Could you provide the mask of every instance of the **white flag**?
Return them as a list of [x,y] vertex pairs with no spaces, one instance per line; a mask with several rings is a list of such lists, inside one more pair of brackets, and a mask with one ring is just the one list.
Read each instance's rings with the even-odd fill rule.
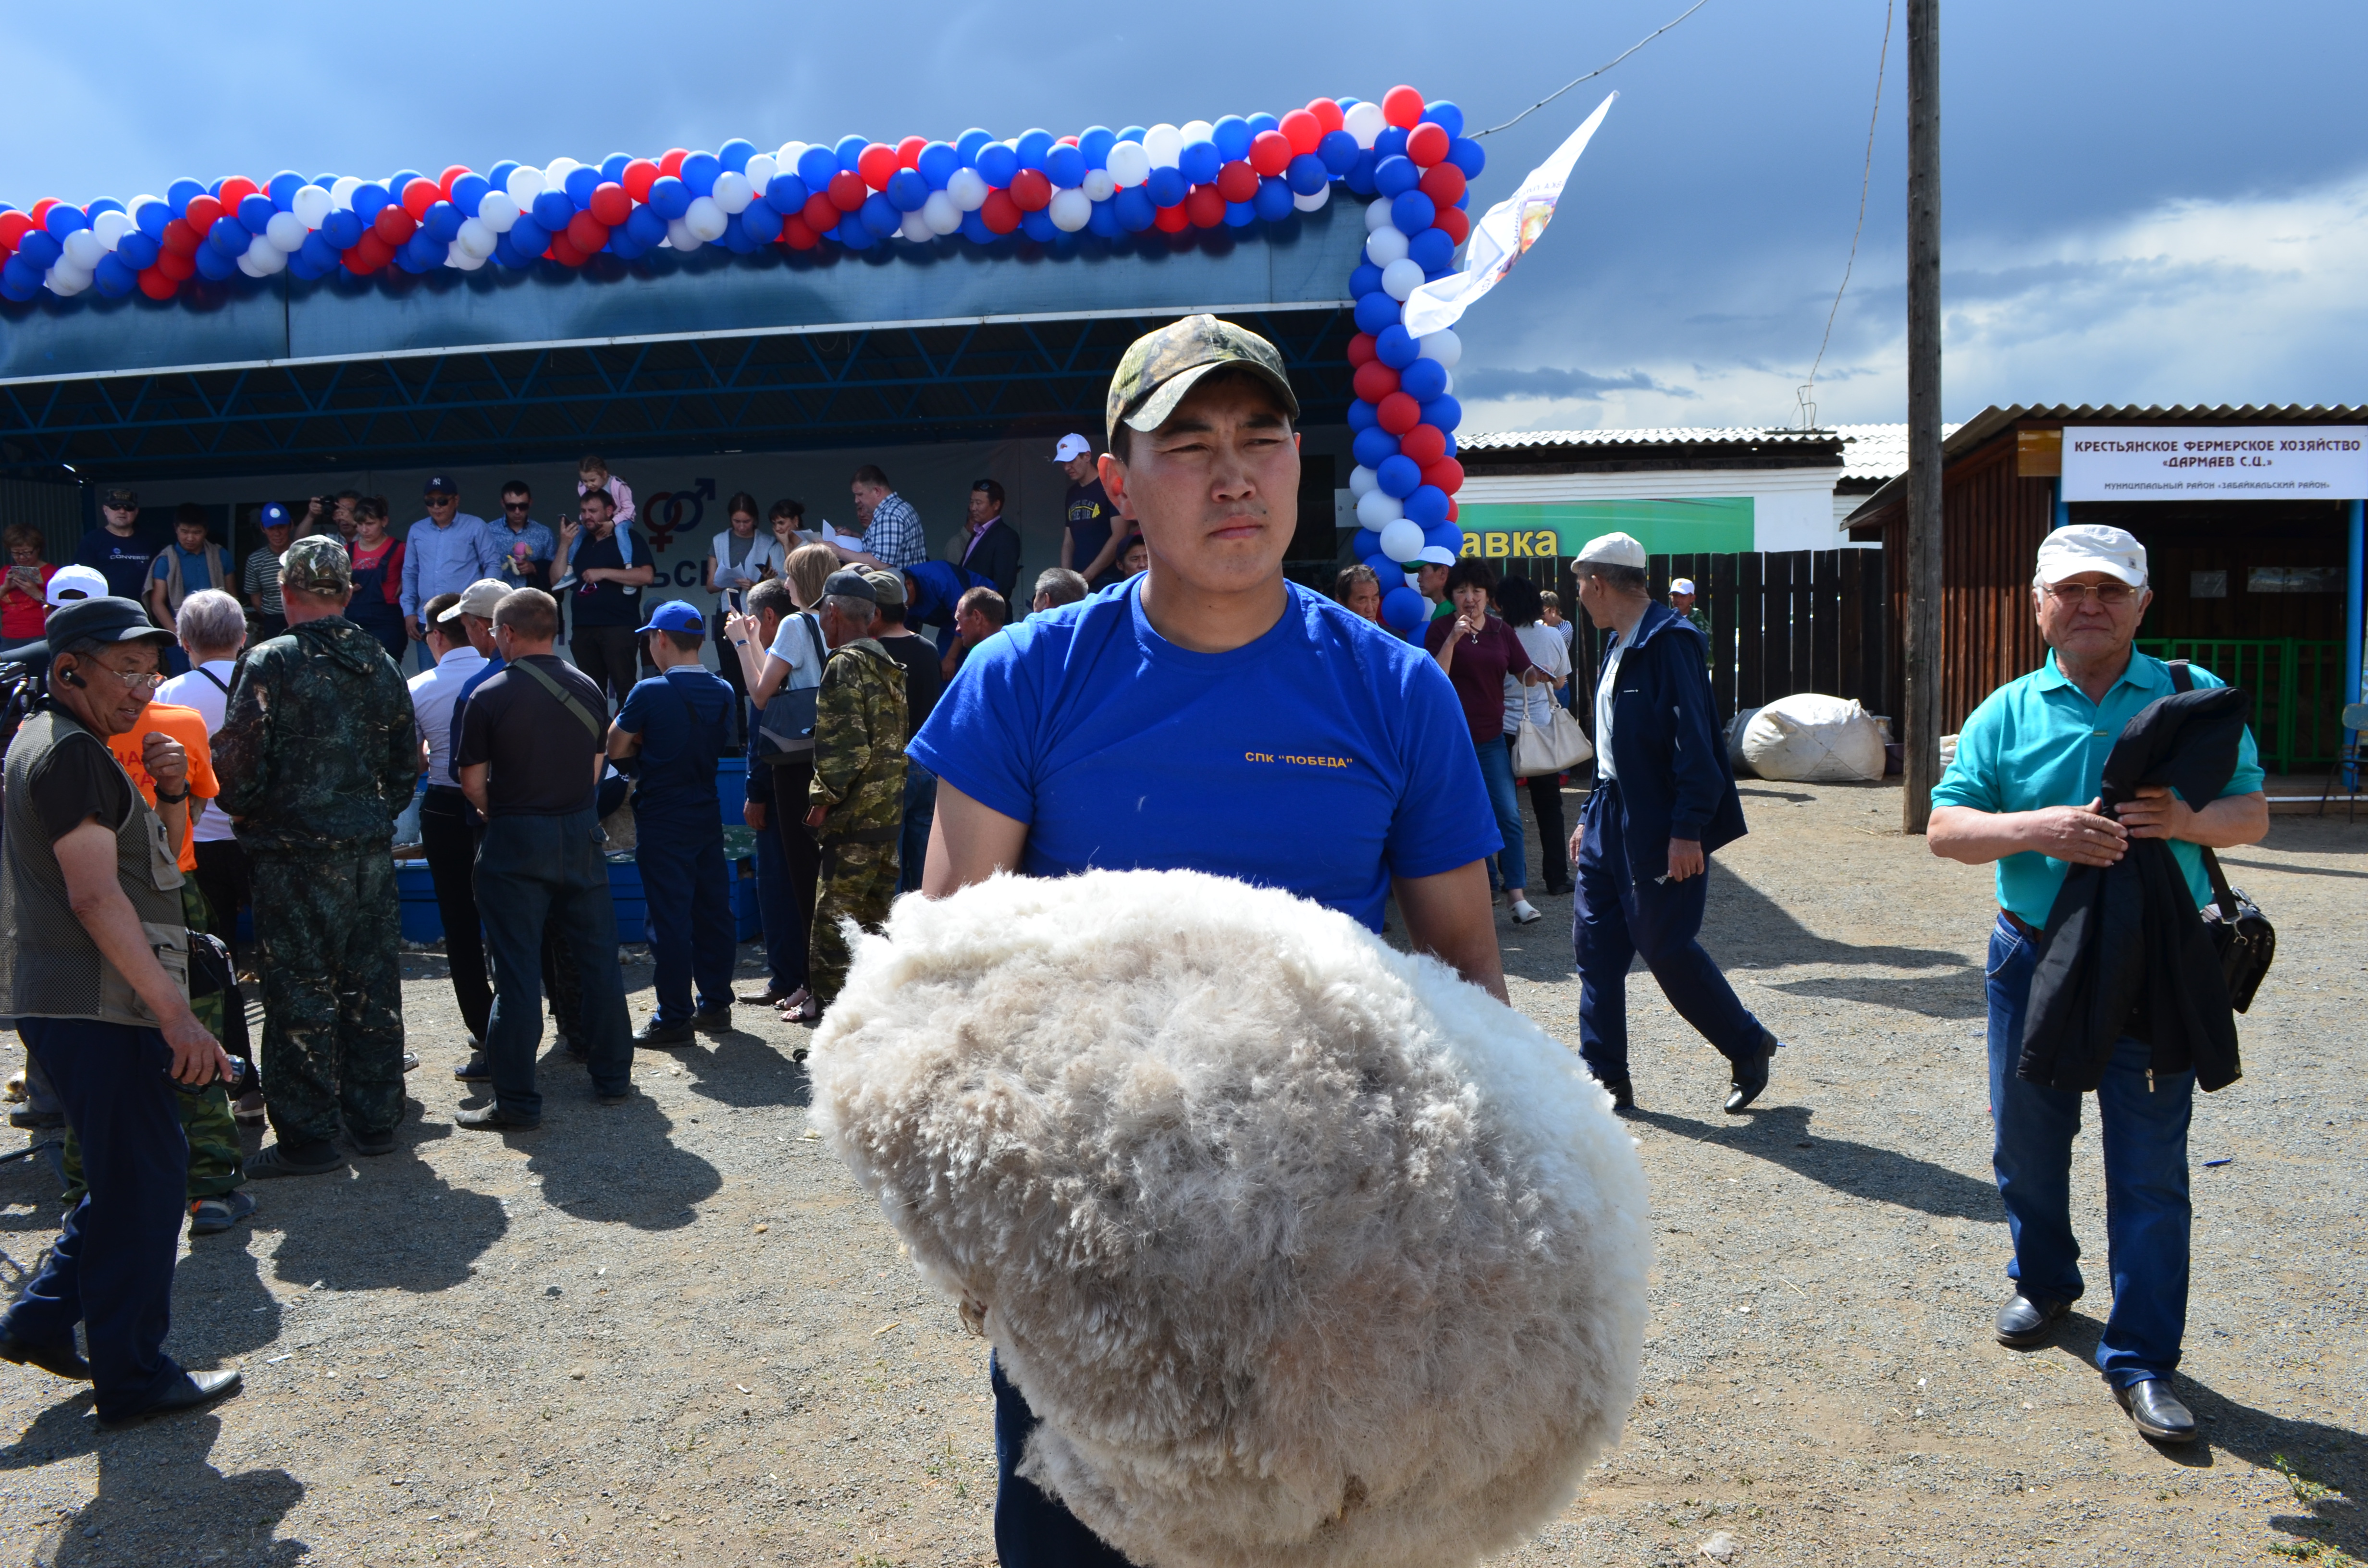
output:
[[1554,214],[1566,178],[1618,95],[1614,91],[1593,112],[1543,165],[1531,172],[1512,195],[1492,207],[1471,231],[1463,270],[1420,286],[1407,300],[1402,320],[1407,333],[1417,338],[1453,325],[1473,303],[1490,290],[1542,235]]

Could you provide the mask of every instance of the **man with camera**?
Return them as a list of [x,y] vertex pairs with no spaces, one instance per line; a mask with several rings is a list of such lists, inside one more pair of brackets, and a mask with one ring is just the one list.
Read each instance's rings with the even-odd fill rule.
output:
[[[110,1424],[204,1404],[238,1388],[237,1371],[188,1373],[163,1351],[184,1200],[188,1149],[175,1095],[231,1076],[229,1058],[191,1010],[178,849],[188,829],[188,760],[179,744],[160,732],[148,734],[141,759],[158,793],[152,810],[106,746],[107,737],[131,730],[156,687],[162,645],[171,640],[133,599],[107,596],[62,606],[51,618],[46,649],[47,697],[21,727],[6,757],[5,835],[0,835],[0,994],[60,1098],[81,1147],[85,1187],[40,1269],[0,1324],[0,1358],[94,1383],[97,1415]],[[74,1351],[75,1323],[84,1324],[88,1360]]]

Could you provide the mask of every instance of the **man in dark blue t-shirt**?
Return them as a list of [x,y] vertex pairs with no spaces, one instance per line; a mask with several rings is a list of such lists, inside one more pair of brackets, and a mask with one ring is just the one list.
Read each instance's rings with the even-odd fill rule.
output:
[[655,578],[654,558],[646,540],[636,531],[617,525],[615,503],[607,491],[594,488],[581,498],[578,522],[563,524],[554,566],[554,597],[567,608],[573,627],[569,650],[578,669],[620,702],[648,663],[636,656],[636,626],[643,621],[641,591]]
[[155,558],[171,540],[165,530],[142,528],[140,525],[141,507],[135,492],[120,488],[105,492],[101,503],[102,526],[85,532],[74,557],[75,563],[93,567],[108,578],[109,595],[145,604]]
[[[640,758],[638,781],[633,799],[638,861],[655,972],[656,1011],[632,1037],[640,1046],[666,1047],[692,1044],[696,1029],[729,1029],[736,937],[731,911],[717,784],[718,761],[730,748],[734,689],[700,663],[706,631],[701,612],[684,600],[661,603],[641,629],[660,675],[634,685],[607,736],[611,759]],[[693,979],[698,990],[698,1011],[691,1010]]]
[[[1500,842],[1462,712],[1447,676],[1419,650],[1284,579],[1281,566],[1295,532],[1300,466],[1296,401],[1273,347],[1247,330],[1199,314],[1144,336],[1127,351],[1107,395],[1111,449],[1099,468],[1113,503],[1141,525],[1150,567],[1119,586],[1018,623],[978,644],[908,749],[940,779],[922,892],[939,898],[1005,869],[1054,876],[1087,869],[1192,869],[1287,890],[1379,927],[1393,891],[1413,943],[1502,1000],[1505,993],[1485,861]],[[996,1369],[997,1549],[1002,1563],[1119,1564],[1125,1561],[1013,1468],[1036,1417]]]

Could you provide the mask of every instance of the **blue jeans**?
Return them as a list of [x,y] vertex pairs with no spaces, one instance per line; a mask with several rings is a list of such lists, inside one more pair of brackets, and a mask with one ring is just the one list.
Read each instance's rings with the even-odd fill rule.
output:
[[899,878],[896,890],[899,894],[920,889],[928,842],[933,826],[938,778],[934,773],[908,757],[900,841]]
[[631,1055],[612,903],[605,860],[592,840],[595,814],[588,809],[562,816],[495,815],[487,824],[476,867],[476,897],[495,969],[495,992],[486,1040],[495,1101],[504,1111],[527,1119],[539,1119],[542,1102],[536,1085],[536,1053],[541,1039],[541,949],[546,925],[576,961],[583,988],[580,1035],[570,1042],[585,1052],[596,1093],[622,1094],[630,1087]]
[[1056,1498],[1016,1473],[1027,1438],[1040,1421],[1016,1387],[1003,1375],[991,1352],[990,1379],[995,1405],[995,1428],[998,1479],[993,1529],[1000,1568],[1131,1568],[1128,1559],[1097,1537]]
[[687,1022],[691,1015],[694,979],[700,1010],[728,1009],[733,1000],[731,985],[737,948],[720,821],[712,811],[699,813],[697,822],[670,821],[665,812],[645,812],[636,806],[636,861],[643,887],[647,931],[655,971],[656,1022],[668,1025]]
[[[771,988],[786,995],[803,983],[804,929],[791,894],[789,865],[779,835],[768,820],[766,827],[754,833],[757,895]],[[768,793],[761,803],[771,809],[769,780],[759,771],[758,783]]]
[[1491,888],[1526,888],[1526,846],[1508,748],[1500,738],[1474,744],[1484,782],[1502,841],[1501,850],[1491,864]]
[[[2192,1073],[2148,1074],[2151,1047],[2126,1036],[2118,1041],[2097,1094],[2107,1196],[2108,1264],[2114,1301],[2094,1359],[2110,1382],[2119,1389],[2170,1374],[2180,1360],[2188,1291],[2192,1215],[2187,1150],[2193,1091]],[[2008,1274],[2033,1300],[2074,1302],[2085,1291],[2069,1213],[2070,1153],[2082,1119],[2081,1095],[2031,1083],[2015,1076],[2038,945],[2000,917],[1993,926],[1987,964],[1990,1099],[1996,1128],[1994,1172],[2007,1212],[2014,1255]]]
[[107,1420],[136,1413],[164,1392],[183,1370],[162,1348],[169,1328],[172,1283],[185,1205],[188,1149],[169,1071],[171,1053],[158,1030],[87,1020],[25,1017],[17,1022],[32,1060],[43,1069],[80,1143],[85,1187],[43,1264],[0,1325],[0,1330],[30,1345],[72,1346],[74,1323],[84,1324],[98,1415]]
[[1582,811],[1582,835],[1575,881],[1574,933],[1576,960],[1582,981],[1580,1027],[1582,1057],[1599,1081],[1611,1085],[1630,1079],[1624,988],[1632,959],[1641,955],[1673,1007],[1718,1051],[1732,1061],[1758,1053],[1764,1028],[1744,1006],[1697,938],[1705,910],[1710,869],[1679,882],[1656,882],[1667,864],[1640,870],[1630,864],[1625,839],[1626,819],[1617,781],[1603,778],[1590,793]]

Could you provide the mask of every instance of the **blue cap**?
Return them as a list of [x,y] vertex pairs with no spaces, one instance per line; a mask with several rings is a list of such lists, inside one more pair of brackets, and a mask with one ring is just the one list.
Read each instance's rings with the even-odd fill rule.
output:
[[637,629],[637,635],[660,631],[703,634],[705,630],[704,617],[699,608],[685,600],[674,599],[661,603],[652,611],[648,623]]
[[459,494],[459,487],[448,478],[440,475],[427,478],[423,489],[423,494],[443,494],[455,495]]
[[261,510],[260,525],[265,528],[289,526],[291,521],[288,509],[280,503],[273,502],[265,504]]

